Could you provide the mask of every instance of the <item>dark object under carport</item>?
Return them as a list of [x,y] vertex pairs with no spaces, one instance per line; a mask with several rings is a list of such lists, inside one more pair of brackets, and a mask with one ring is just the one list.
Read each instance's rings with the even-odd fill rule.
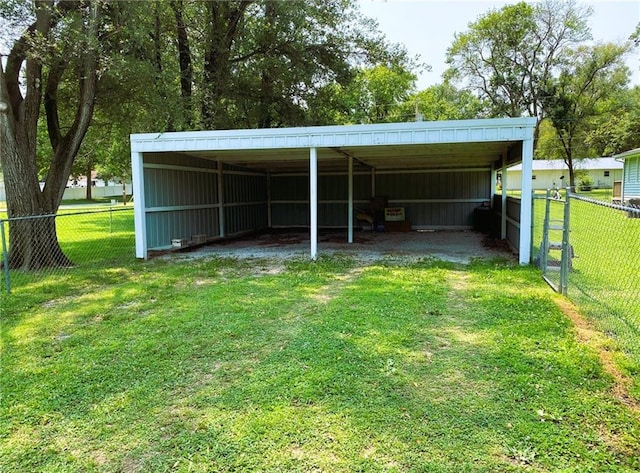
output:
[[492,226],[492,209],[487,205],[483,205],[475,208],[473,213],[474,225],[474,230],[478,231],[482,233],[487,234],[491,232]]

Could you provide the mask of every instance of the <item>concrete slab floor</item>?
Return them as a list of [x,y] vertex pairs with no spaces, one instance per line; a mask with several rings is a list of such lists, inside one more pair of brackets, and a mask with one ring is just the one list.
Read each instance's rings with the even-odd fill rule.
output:
[[[413,259],[431,258],[458,263],[467,264],[473,259],[505,258],[516,261],[517,259],[504,242],[489,239],[486,235],[473,231],[414,231],[403,233],[390,233],[366,231],[354,231],[354,243],[347,243],[347,230],[337,231],[321,231],[318,240],[318,256],[326,255],[345,254],[352,255],[359,260],[372,261],[383,259]],[[179,258],[192,258],[214,256],[240,258],[272,258],[309,257],[310,251],[309,230],[279,230],[215,242],[187,252],[181,250]]]

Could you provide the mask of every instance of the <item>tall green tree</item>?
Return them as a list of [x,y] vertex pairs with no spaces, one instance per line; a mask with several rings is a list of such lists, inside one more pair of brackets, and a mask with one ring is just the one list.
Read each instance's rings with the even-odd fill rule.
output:
[[541,99],[541,90],[554,74],[568,48],[590,38],[590,32],[586,22],[592,10],[581,6],[573,0],[544,0],[536,4],[522,2],[491,11],[470,24],[467,31],[456,35],[447,52],[447,62],[449,66],[446,76],[460,86],[476,92],[491,105],[491,115],[515,117],[526,115],[542,119],[544,115]]
[[399,66],[392,66],[379,65],[360,70],[352,83],[343,93],[345,108],[345,114],[344,121],[352,123],[379,123],[403,121],[402,116],[401,104],[406,103],[415,88],[416,76],[411,71]]
[[[6,61],[6,71],[0,63],[0,161],[4,174],[9,218],[31,215],[51,215],[57,211],[75,158],[90,124],[94,108],[94,100],[100,67],[100,40],[103,8],[100,2],[35,1],[32,5],[30,22],[12,46]],[[12,267],[33,268],[70,264],[57,242],[55,221],[52,217],[32,220],[15,220],[10,223],[11,244],[8,264]],[[37,139],[38,125],[43,109],[45,113],[51,156],[42,191],[38,179],[37,156]],[[65,92],[62,85],[73,78],[75,83],[75,93],[69,115],[61,115],[59,92]]]
[[[9,217],[54,215],[58,209],[69,177],[79,154],[87,158],[82,167],[97,167],[93,145],[103,146],[107,139],[98,132],[105,123],[120,122],[129,124],[129,131],[118,136],[118,140],[127,143],[129,132],[138,127],[162,129],[171,128],[174,95],[170,90],[173,86],[171,69],[159,62],[157,28],[159,15],[148,15],[147,6],[160,3],[91,1],[43,0],[25,4],[2,2],[0,6],[6,15],[16,15],[14,24],[22,28],[9,44],[6,63],[0,64],[0,160],[5,180]],[[12,267],[28,269],[71,264],[58,245],[54,217],[10,221],[11,243],[8,263]],[[123,113],[127,104],[136,101],[136,109],[146,111],[130,119]],[[95,110],[100,110],[98,123],[93,122]],[[89,129],[93,126],[89,141],[85,142]],[[152,121],[141,120],[146,114]]]
[[174,15],[180,67],[181,93],[186,109],[191,110],[190,121],[193,127],[209,129],[296,126],[322,123],[340,117],[331,111],[338,103],[329,91],[347,88],[358,75],[358,70],[380,64],[391,64],[411,69],[412,65],[404,48],[389,44],[379,32],[376,24],[358,14],[358,3],[353,0],[319,0],[199,2],[176,1],[169,2]]
[[550,78],[543,90],[541,101],[548,117],[553,125],[562,156],[569,171],[570,186],[575,186],[575,159],[589,157],[586,142],[592,120],[602,112],[602,105],[606,103],[608,98],[622,90],[628,81],[629,72],[623,61],[628,46],[608,43],[591,46],[580,46],[567,55],[565,62],[560,67],[560,72],[557,78]]

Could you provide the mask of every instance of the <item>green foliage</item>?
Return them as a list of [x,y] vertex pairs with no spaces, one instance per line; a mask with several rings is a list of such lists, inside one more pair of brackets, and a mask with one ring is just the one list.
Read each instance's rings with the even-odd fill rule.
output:
[[391,66],[380,65],[358,71],[352,83],[343,92],[345,111],[343,122],[348,123],[378,123],[404,121],[400,116],[399,106],[409,100],[410,93],[414,90],[416,78],[415,74],[400,66]]
[[570,169],[570,186],[575,186],[573,159],[592,157],[596,154],[589,151],[585,143],[592,122],[602,111],[609,98],[622,91],[628,80],[629,72],[623,61],[623,57],[627,50],[627,46],[608,43],[591,46],[582,46],[567,52],[566,61],[559,66],[560,71],[557,78],[549,79],[544,90],[542,101],[546,114],[552,123],[556,133],[557,140],[562,150],[562,156]]
[[247,261],[218,259],[139,262],[66,282],[29,288],[16,298],[2,319],[3,392],[0,466],[6,471],[309,471],[551,471],[632,471],[636,468],[640,426],[631,409],[611,398],[612,381],[591,349],[576,342],[574,329],[552,301],[553,296],[534,270],[499,262],[480,262],[468,267],[426,261],[410,264],[376,262],[363,266],[345,257],[283,264],[268,260]]
[[585,40],[590,36],[586,21],[590,11],[578,6],[574,1],[564,2],[550,0],[534,4],[522,2],[505,6],[499,10],[492,10],[469,25],[468,31],[457,35],[447,52],[447,77],[478,93],[491,104],[493,116],[541,116],[539,90],[549,79],[567,47]]
[[594,179],[590,176],[586,175],[579,177],[579,186],[583,188],[592,186],[594,183]]
[[446,82],[429,87],[411,96],[403,108],[403,115],[411,115],[411,106],[415,105],[417,112],[425,121],[446,120],[456,120],[480,118],[486,116],[487,112],[487,104],[468,90],[458,90],[451,83]]
[[586,138],[586,142],[596,150],[599,155],[611,155],[640,147],[640,85],[633,88],[616,91],[601,104],[598,115],[592,118]]

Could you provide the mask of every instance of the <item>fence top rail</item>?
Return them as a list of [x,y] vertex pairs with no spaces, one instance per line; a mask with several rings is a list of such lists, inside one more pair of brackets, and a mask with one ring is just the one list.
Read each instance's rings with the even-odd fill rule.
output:
[[585,197],[572,192],[567,188],[567,195],[571,198],[601,206],[610,208],[622,211],[629,212],[640,213],[640,208],[618,204],[611,203],[604,201],[588,197]]
[[25,220],[57,217],[66,216],[78,215],[95,214],[111,212],[132,211],[134,207],[122,208],[116,208],[110,207],[101,209],[80,211],[74,212],[68,212],[52,214],[45,214],[25,216],[15,217],[11,217],[4,219],[0,219],[0,222],[8,222]]

